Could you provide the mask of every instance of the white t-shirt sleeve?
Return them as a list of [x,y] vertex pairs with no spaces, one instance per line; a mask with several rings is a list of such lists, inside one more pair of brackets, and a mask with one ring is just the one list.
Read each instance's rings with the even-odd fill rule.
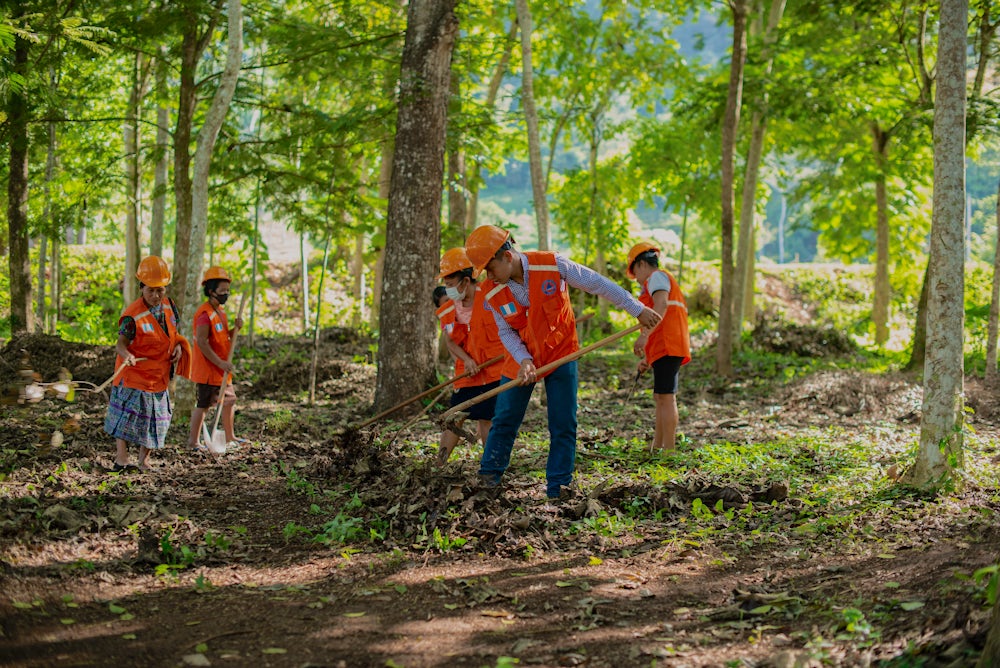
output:
[[665,273],[661,271],[657,271],[652,274],[647,283],[647,289],[650,295],[654,294],[655,292],[663,290],[669,293],[671,289],[671,284],[670,277]]

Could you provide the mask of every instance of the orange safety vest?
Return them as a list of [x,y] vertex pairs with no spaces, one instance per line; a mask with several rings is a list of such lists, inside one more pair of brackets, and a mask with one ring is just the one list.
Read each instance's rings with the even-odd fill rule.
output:
[[[180,339],[173,321],[174,313],[171,302],[165,298],[163,302],[163,311],[167,327],[166,333],[157,320],[150,312],[142,296],[123,310],[119,323],[119,327],[126,316],[134,318],[136,329],[136,336],[127,348],[137,358],[147,358],[127,368],[120,375],[115,384],[150,392],[161,392],[166,390],[170,379],[171,360],[172,352]],[[116,354],[115,372],[122,366],[123,359]]]
[[[528,289],[530,306],[526,309],[520,305],[506,285],[485,281],[486,299],[495,313],[499,313],[518,334],[526,347],[537,369],[579,350],[574,312],[569,298],[567,285],[559,273],[555,252],[523,252],[528,261]],[[503,375],[508,378],[516,378],[521,366],[509,354],[504,361]]]
[[[655,270],[666,275],[671,280],[666,310],[660,322],[649,334],[645,348],[645,356],[647,363],[651,364],[662,357],[670,356],[683,358],[682,365],[690,362],[690,342],[686,302],[678,283],[669,271]],[[638,299],[642,304],[650,308],[654,308],[654,301],[647,288],[648,278]]]
[[[458,344],[479,364],[507,353],[500,339],[497,325],[492,313],[486,311],[484,305],[486,291],[477,283],[470,322],[466,325],[456,322],[449,336]],[[454,384],[455,388],[479,386],[499,381],[504,364],[496,363],[479,371],[476,375],[458,380]],[[455,370],[457,376],[465,372],[463,360],[457,359]]]
[[436,315],[439,319],[442,331],[446,333],[450,338],[461,346],[464,341],[467,330],[464,326],[459,326],[457,320],[457,314],[455,304],[451,299],[447,299],[436,311]]
[[[209,318],[209,329],[208,340],[211,348],[222,360],[227,360],[231,346],[231,341],[227,315],[220,309],[216,309],[207,301],[199,307],[194,316],[194,322],[197,322],[202,313],[207,313]],[[207,358],[196,343],[192,348],[192,359],[190,377],[191,382],[213,385],[221,385],[224,372]],[[195,325],[194,330],[195,338],[197,334]]]

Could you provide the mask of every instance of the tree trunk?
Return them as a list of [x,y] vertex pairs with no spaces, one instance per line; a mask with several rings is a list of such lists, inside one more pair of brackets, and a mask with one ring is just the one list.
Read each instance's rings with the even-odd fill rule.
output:
[[[192,11],[185,16],[186,29],[182,38],[181,53],[180,83],[178,96],[177,123],[174,135],[174,169],[175,229],[173,279],[171,294],[179,309],[183,312],[189,277],[189,262],[191,234],[192,196],[191,161],[190,147],[197,96],[195,77],[198,63],[214,31],[219,16],[214,13],[204,32],[199,36],[198,15]],[[195,285],[199,282],[195,276],[191,278]]]
[[995,249],[990,310],[989,314],[986,353],[986,364],[985,377],[988,383],[992,384],[996,383],[998,377],[997,358],[998,333],[998,320],[1000,320],[1000,184],[998,184],[996,211],[996,231],[997,235]]
[[[57,139],[55,123],[50,122],[47,127],[48,139],[46,162],[43,191],[43,217],[45,225],[39,246],[38,261],[38,277],[37,326],[41,332],[55,333],[55,319],[49,326],[49,319],[46,312],[45,296],[46,292],[46,272],[47,238],[51,235],[54,248],[61,232],[53,219],[52,210],[52,198],[51,185],[55,175],[57,156]],[[55,280],[55,266],[51,266],[50,273],[51,280]],[[50,80],[55,86],[55,76],[50,71]],[[53,309],[55,304],[51,302]]]
[[[518,26],[517,21],[513,21],[505,42],[503,51],[489,83],[483,106],[486,111],[490,111],[494,108],[497,95],[512,54],[514,39],[517,34]],[[480,186],[481,164],[478,158],[473,160],[472,167],[467,173],[466,183],[469,190],[469,201],[467,209],[466,229],[470,231],[478,227],[478,199]]]
[[994,604],[991,621],[984,648],[977,664],[977,668],[996,668],[1000,663],[1000,601]]
[[50,293],[50,307],[52,310],[50,332],[53,334],[58,334],[58,324],[61,308],[61,291],[60,287],[61,277],[60,242],[59,235],[52,238],[49,285]]
[[162,47],[156,62],[156,88],[157,112],[156,155],[150,237],[150,255],[163,256],[163,234],[165,219],[166,193],[168,173],[169,137],[168,125],[169,121],[169,111],[166,105],[167,93],[167,71],[169,63],[166,59],[166,48]]
[[[132,87],[128,103],[123,131],[124,137],[126,197],[126,215],[124,275],[127,279],[134,274],[139,262],[139,157],[139,134],[138,121],[139,107],[142,97],[142,75],[144,55],[140,52],[135,52],[133,64]],[[125,280],[123,284],[123,307],[130,304],[139,296],[136,281]]]
[[944,0],[941,5],[936,94],[934,108],[934,178],[927,332],[928,340],[919,450],[914,467],[909,473],[907,482],[922,487],[961,483],[952,471],[964,468],[963,429],[964,254],[966,62],[967,0]]
[[[447,151],[447,172],[448,218],[446,242],[449,247],[463,245],[468,232],[466,228],[467,214],[467,191],[465,159],[461,136],[452,136],[449,142],[450,147]],[[449,107],[449,117],[458,117],[462,112],[460,77],[456,71],[451,74],[451,97]],[[457,133],[453,126],[452,132]]]
[[364,259],[365,235],[362,231],[355,234],[355,241],[351,265],[352,281],[352,294],[358,307],[354,314],[352,321],[352,326],[356,328],[360,327],[362,322],[364,322],[365,301],[365,266]]
[[924,369],[926,351],[927,317],[928,289],[930,266],[929,260],[923,275],[921,291],[918,300],[910,358],[902,370],[911,372]]
[[[759,107],[753,113],[751,123],[751,139],[746,161],[742,191],[737,259],[735,276],[736,282],[733,293],[736,300],[734,307],[734,343],[740,345],[743,321],[753,316],[754,274],[756,201],[757,187],[766,131],[768,106],[766,83],[759,100]],[[767,24],[764,31],[761,57],[764,63],[763,79],[769,79],[773,66],[773,46],[777,38],[777,29],[784,11],[786,0],[773,0],[768,15]]]
[[716,373],[726,377],[732,376],[733,330],[734,278],[733,253],[734,201],[735,162],[734,158],[742,97],[743,73],[746,54],[746,36],[747,0],[731,0],[730,4],[733,14],[733,38],[730,75],[727,99],[722,126],[721,158],[721,287],[716,358]]
[[399,102],[387,221],[383,293],[392,297],[383,300],[379,324],[380,340],[375,399],[375,410],[382,410],[420,392],[434,376],[435,319],[427,301],[437,280],[434,268],[438,262],[448,98],[452,52],[458,31],[458,22],[454,12],[454,0],[410,0],[401,66]]
[[[394,158],[394,140],[387,137],[382,143],[379,171],[378,192],[379,198],[383,200],[389,200]],[[385,257],[385,247],[377,249],[373,279],[373,302],[369,321],[372,329],[376,329],[380,320]]]
[[[7,92],[7,136],[9,143],[8,218],[10,295],[11,303],[10,322],[11,334],[33,331],[32,290],[28,236],[28,188],[29,144],[28,123],[30,114],[25,90],[9,88]],[[28,68],[29,42],[18,35],[15,39],[12,72],[27,80]],[[22,9],[17,13],[22,14],[26,10]]]
[[888,327],[890,290],[889,271],[889,220],[886,175],[886,165],[891,134],[882,130],[874,121],[871,125],[873,145],[877,169],[875,186],[876,192],[877,219],[876,228],[876,270],[872,318],[875,328],[875,343],[881,347],[888,341],[889,333]]
[[200,288],[199,278],[202,272],[208,214],[208,183],[212,155],[219,132],[227,114],[234,94],[240,71],[243,45],[242,39],[243,25],[241,0],[227,0],[228,28],[226,64],[210,107],[198,135],[197,149],[194,158],[191,200],[191,237],[188,251],[187,274],[184,304],[181,309],[188,317],[192,316],[195,305],[199,302]]
[[515,0],[518,21],[520,29],[522,52],[522,94],[521,99],[528,131],[529,162],[538,236],[538,250],[548,250],[551,246],[545,177],[542,168],[538,118],[533,95],[533,73],[531,40],[533,31],[531,14],[527,0]]

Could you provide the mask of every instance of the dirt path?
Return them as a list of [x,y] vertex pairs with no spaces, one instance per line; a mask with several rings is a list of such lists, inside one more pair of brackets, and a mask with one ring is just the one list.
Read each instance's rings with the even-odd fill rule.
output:
[[[311,409],[296,402],[300,374],[294,355],[241,391],[239,427],[254,443],[215,461],[197,461],[179,450],[188,422],[176,416],[168,448],[150,475],[106,475],[111,444],[101,431],[104,400],[83,394],[73,405],[50,398],[32,406],[0,405],[0,568],[0,664],[18,666],[82,665],[467,666],[694,666],[894,665],[965,666],[981,647],[988,611],[982,606],[983,584],[972,576],[997,559],[996,425],[987,419],[993,400],[978,396],[977,434],[969,439],[970,470],[978,471],[962,493],[936,500],[892,491],[883,481],[913,442],[920,391],[905,377],[829,371],[781,385],[761,379],[723,387],[695,363],[685,378],[684,425],[688,446],[675,456],[653,460],[642,451],[652,403],[647,395],[624,402],[627,386],[619,358],[594,358],[582,372],[577,496],[556,506],[543,500],[544,410],[531,409],[502,495],[495,497],[475,488],[477,451],[466,448],[441,472],[430,467],[437,432],[425,422],[396,436],[388,424],[360,434],[345,428],[369,401],[374,370],[353,360],[365,345],[332,336],[321,381],[327,402]],[[72,417],[82,427],[56,448],[35,447]],[[838,488],[875,490],[845,501]],[[739,475],[719,475],[736,461]],[[90,373],[102,379],[100,359]]]

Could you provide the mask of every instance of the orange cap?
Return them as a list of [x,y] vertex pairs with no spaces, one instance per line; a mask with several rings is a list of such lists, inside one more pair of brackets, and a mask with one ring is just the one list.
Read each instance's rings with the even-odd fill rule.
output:
[[461,247],[448,249],[443,255],[440,262],[440,273],[437,279],[442,279],[447,276],[466,269],[473,270],[473,265],[467,255],[465,248]]
[[635,279],[635,276],[632,270],[632,267],[639,255],[649,251],[661,252],[660,249],[650,242],[639,242],[632,247],[628,254],[628,260],[626,270],[626,274],[630,279]]
[[143,284],[150,287],[162,287],[168,285],[171,281],[171,273],[165,261],[161,258],[157,256],[148,256],[140,262],[136,272],[136,278]]
[[204,285],[210,280],[219,279],[231,282],[231,279],[227,271],[223,268],[219,266],[210,266],[205,272],[201,284]]
[[509,239],[510,235],[508,231],[493,225],[485,225],[475,228],[467,239],[465,249],[467,255],[473,266],[475,275],[480,274],[504,243]]

